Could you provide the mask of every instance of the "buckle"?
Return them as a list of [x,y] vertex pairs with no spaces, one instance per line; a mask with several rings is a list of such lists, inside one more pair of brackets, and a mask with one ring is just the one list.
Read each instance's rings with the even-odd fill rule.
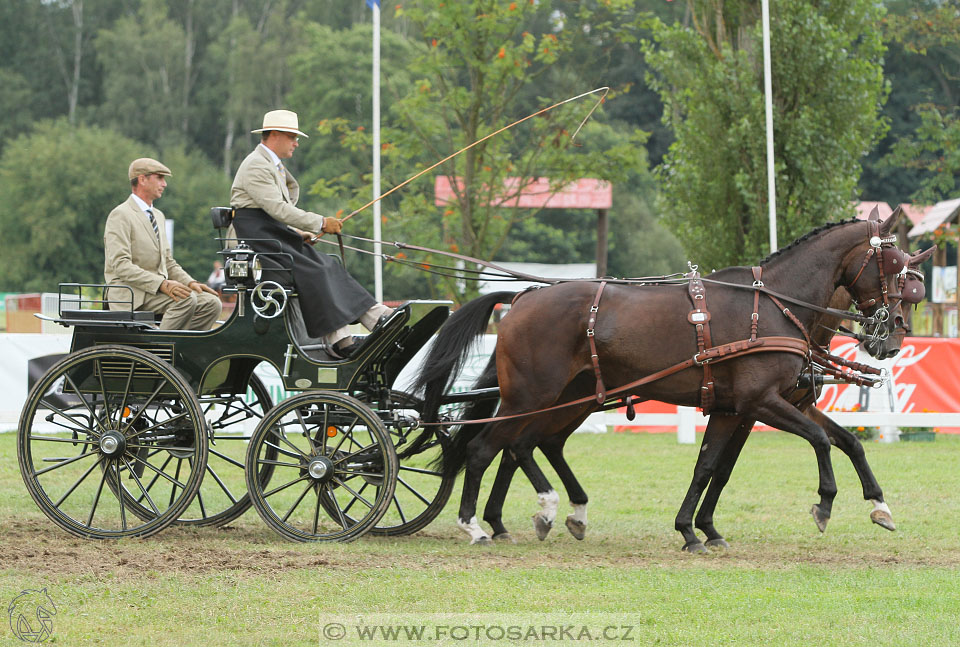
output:
[[587,337],[594,337],[595,333],[594,329],[592,328],[588,328],[586,331]]

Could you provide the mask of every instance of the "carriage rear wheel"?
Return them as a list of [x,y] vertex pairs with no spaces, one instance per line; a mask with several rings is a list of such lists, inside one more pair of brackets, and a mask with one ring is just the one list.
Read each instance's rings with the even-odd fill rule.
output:
[[[349,541],[363,534],[376,524],[390,505],[396,484],[398,465],[392,441],[380,420],[370,408],[350,396],[332,392],[308,392],[286,400],[272,409],[261,422],[251,439],[246,458],[246,480],[252,503],[266,523],[284,537],[299,541]],[[257,477],[265,466],[273,466],[271,478],[265,483]]]
[[[200,396],[200,402],[210,429],[210,445],[206,472],[199,491],[190,507],[175,523],[179,525],[218,526],[231,522],[246,512],[251,505],[244,474],[246,448],[256,426],[273,405],[268,389],[256,374],[252,374],[248,383],[242,392],[220,396]],[[265,483],[269,479],[274,467],[268,464],[261,467],[260,480]],[[276,459],[276,451],[271,448],[270,457]]]
[[[457,477],[444,474],[442,463],[446,437],[437,427],[432,430],[415,429],[409,426],[394,425],[389,430],[398,456],[421,432],[429,434],[421,450],[409,457],[398,457],[399,469],[396,488],[386,512],[370,533],[381,536],[398,536],[412,534],[424,528],[438,516],[445,506],[452,492]],[[422,412],[422,400],[405,392],[391,390],[390,399],[395,411],[409,411],[418,418]],[[372,487],[366,483],[361,492]]]
[[[146,537],[163,529],[184,512],[199,489],[207,458],[208,444],[202,410],[189,384],[172,366],[148,352],[124,346],[105,345],[74,352],[55,364],[34,386],[23,408],[18,431],[18,461],[27,490],[44,513],[62,528],[82,538]],[[148,514],[137,515],[131,503],[141,501]]]

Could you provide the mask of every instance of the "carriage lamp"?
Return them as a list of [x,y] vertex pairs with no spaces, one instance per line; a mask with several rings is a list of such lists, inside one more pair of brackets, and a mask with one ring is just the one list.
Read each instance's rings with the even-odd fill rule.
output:
[[262,264],[258,255],[254,254],[252,249],[245,242],[241,241],[238,246],[225,252],[227,258],[225,262],[225,273],[230,283],[235,284],[246,284],[259,282],[262,274]]

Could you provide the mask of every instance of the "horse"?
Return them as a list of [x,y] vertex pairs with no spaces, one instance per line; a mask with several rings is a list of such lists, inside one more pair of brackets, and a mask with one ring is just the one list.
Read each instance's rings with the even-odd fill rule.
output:
[[[690,292],[693,305],[710,293],[710,310],[690,307],[686,285],[635,286],[609,284],[604,312],[600,316],[597,283],[564,283],[523,294],[502,323],[496,350],[497,383],[501,384],[501,416],[520,415],[483,427],[469,425],[456,434],[444,468],[456,472],[463,466],[467,471],[458,522],[476,544],[490,540],[474,518],[480,477],[494,455],[505,448],[528,471],[545,506],[552,505],[549,484],[539,479],[530,455],[534,446],[562,448],[562,432],[601,406],[601,396],[594,403],[588,396],[595,372],[599,391],[603,384],[590,356],[601,359],[607,383],[618,385],[614,392],[690,406],[701,404],[701,393],[709,388],[700,378],[703,365],[712,364],[712,401],[719,410],[750,420],[757,419],[805,438],[815,447],[820,475],[820,516],[827,519],[836,488],[829,460],[829,439],[821,426],[802,416],[782,395],[792,389],[807,358],[799,343],[836,288],[847,285],[863,314],[886,314],[886,280],[900,271],[885,271],[886,257],[905,256],[891,244],[890,232],[898,217],[891,217],[881,226],[858,221],[827,224],[767,258],[757,269],[731,268],[714,273],[699,283],[699,297]],[[466,352],[474,331],[483,329],[476,315],[488,316],[490,308],[503,294],[484,296],[461,309],[442,330],[418,382],[436,390],[433,360]],[[746,331],[742,314],[753,300],[753,321],[762,324],[766,339],[798,341],[796,345],[722,357]],[[693,339],[676,339],[694,313],[710,322],[714,346],[692,345]],[[889,334],[891,321],[878,316],[871,324]],[[657,334],[669,330],[678,343],[666,344]],[[553,335],[543,335],[543,320],[553,323]],[[774,294],[798,306],[794,315]],[[590,328],[597,351],[587,350],[591,339],[582,332]],[[648,376],[644,380],[629,382],[637,374]],[[771,297],[757,306],[759,294]],[[533,417],[522,414],[550,409]],[[573,406],[554,406],[572,400]]]

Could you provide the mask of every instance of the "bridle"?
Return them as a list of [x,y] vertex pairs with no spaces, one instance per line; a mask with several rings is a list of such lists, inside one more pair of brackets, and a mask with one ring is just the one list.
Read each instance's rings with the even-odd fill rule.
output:
[[[898,275],[902,277],[908,270],[907,263],[909,256],[896,247],[897,236],[881,237],[879,231],[880,225],[878,221],[869,220],[869,248],[866,252],[858,272],[851,282],[844,286],[850,294],[855,308],[862,315],[873,321],[863,324],[864,341],[871,342],[884,341],[889,337],[890,331],[887,325],[892,310],[898,306],[902,300],[902,288],[900,294],[892,295],[888,288],[887,275]],[[875,260],[878,269],[880,296],[861,301],[855,299],[853,289],[872,260]],[[868,315],[867,310],[879,303],[881,304]],[[904,283],[901,277],[898,284]]]

